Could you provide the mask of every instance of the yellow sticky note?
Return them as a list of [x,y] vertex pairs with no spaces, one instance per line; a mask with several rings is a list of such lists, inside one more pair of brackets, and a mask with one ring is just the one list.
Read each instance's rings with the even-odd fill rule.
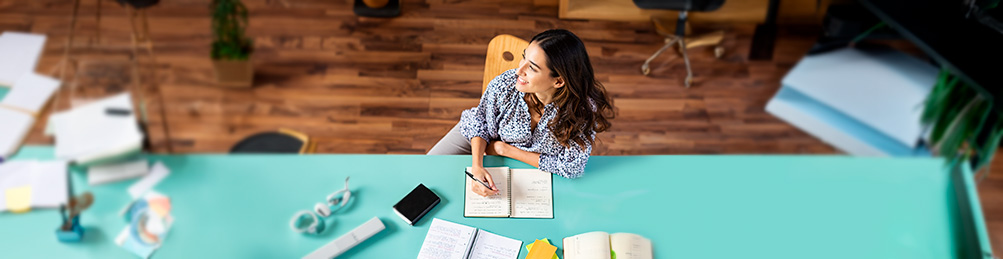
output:
[[527,259],[559,259],[556,254],[557,248],[549,243],[547,239],[537,240],[532,244],[527,245],[528,252],[526,258]]
[[31,195],[32,192],[30,184],[25,186],[7,189],[5,193],[6,199],[7,209],[14,213],[22,213],[30,211]]
[[[533,243],[526,245],[526,247],[527,251],[531,251],[533,246],[534,246]],[[545,242],[548,244],[550,244],[550,241],[546,238],[545,238],[541,240]],[[552,258],[553,259],[559,259],[558,255],[555,253]]]

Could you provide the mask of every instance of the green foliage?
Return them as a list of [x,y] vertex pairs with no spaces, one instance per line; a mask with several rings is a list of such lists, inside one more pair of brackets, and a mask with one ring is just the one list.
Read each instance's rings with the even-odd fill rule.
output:
[[930,137],[935,152],[954,161],[972,161],[973,170],[978,171],[989,164],[1003,137],[1003,117],[1000,113],[995,111],[993,102],[984,97],[973,87],[963,82],[957,77],[944,70],[939,75],[936,84],[927,98],[921,119],[922,123],[931,128]]
[[240,0],[212,0],[211,7],[213,40],[211,54],[212,59],[241,60],[247,60],[253,49],[253,45],[251,40],[245,37],[244,33],[247,25],[247,10]]

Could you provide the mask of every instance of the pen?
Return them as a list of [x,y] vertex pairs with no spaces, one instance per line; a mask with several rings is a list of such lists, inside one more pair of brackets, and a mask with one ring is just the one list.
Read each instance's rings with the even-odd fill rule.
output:
[[465,174],[470,178],[481,184],[490,190],[495,190],[492,188],[486,183],[474,177],[472,174],[465,170]]

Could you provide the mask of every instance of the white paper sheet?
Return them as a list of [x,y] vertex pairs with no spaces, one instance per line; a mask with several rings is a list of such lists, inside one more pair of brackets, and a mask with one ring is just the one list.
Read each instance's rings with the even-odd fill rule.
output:
[[0,76],[0,85],[9,86],[13,85],[20,77],[28,73],[34,72],[45,44],[46,39],[46,35],[15,32],[8,31],[0,34],[0,58]]
[[11,110],[11,109],[0,108],[0,136],[0,157],[5,159],[17,152],[17,151],[33,125],[35,121],[33,117],[29,114],[24,112]]
[[139,159],[137,160],[105,165],[91,166],[88,170],[88,183],[92,186],[129,179],[146,175],[149,171],[148,161],[145,159]]
[[158,161],[150,170],[149,174],[144,177],[129,187],[128,191],[132,198],[136,199],[151,189],[158,184],[158,183],[169,175],[170,171],[163,163]]
[[15,82],[10,91],[0,102],[0,106],[4,106],[30,112],[37,114],[52,96],[59,86],[60,82],[54,78],[40,75],[33,73],[28,73]]

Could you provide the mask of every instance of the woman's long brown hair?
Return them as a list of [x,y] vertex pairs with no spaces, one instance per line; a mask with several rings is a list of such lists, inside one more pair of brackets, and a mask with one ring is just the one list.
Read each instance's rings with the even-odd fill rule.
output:
[[561,29],[553,29],[542,32],[533,37],[531,42],[536,42],[543,50],[547,58],[547,67],[552,71],[551,77],[561,76],[564,80],[564,86],[558,89],[553,97],[553,101],[558,113],[549,124],[549,128],[555,138],[562,146],[569,147],[573,141],[584,149],[585,144],[594,144],[592,132],[598,133],[607,130],[611,125],[609,120],[615,117],[612,101],[608,96],[604,87],[595,77],[588,54],[582,41],[575,35],[569,31]]

